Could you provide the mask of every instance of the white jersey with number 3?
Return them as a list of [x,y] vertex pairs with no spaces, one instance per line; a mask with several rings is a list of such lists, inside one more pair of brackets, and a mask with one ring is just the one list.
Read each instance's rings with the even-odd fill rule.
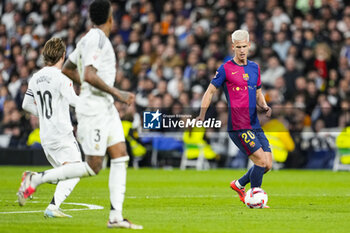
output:
[[66,138],[67,136],[72,134],[73,129],[70,117],[69,106],[75,106],[78,99],[78,97],[75,93],[72,82],[68,77],[61,73],[61,70],[55,67],[44,67],[32,76],[29,82],[27,91],[23,103],[23,108],[32,113],[39,116],[40,128],[40,136],[42,145],[54,144]]
[[76,108],[76,112],[85,115],[92,115],[103,114],[112,106],[114,101],[112,95],[111,95],[96,88],[84,81],[84,71],[86,66],[92,66],[97,70],[97,74],[108,86],[113,86],[114,84],[116,73],[116,60],[114,50],[112,44],[103,31],[97,28],[92,28],[78,43],[76,49],[69,55],[69,60],[76,65],[82,82],[79,98]]

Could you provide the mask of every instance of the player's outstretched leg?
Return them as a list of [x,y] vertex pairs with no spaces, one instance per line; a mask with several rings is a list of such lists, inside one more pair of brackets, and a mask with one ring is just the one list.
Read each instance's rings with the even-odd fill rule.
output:
[[125,194],[126,186],[126,181],[127,165],[129,160],[129,156],[127,155],[126,146],[124,142],[120,142],[111,146],[107,148],[108,153],[111,157],[111,161],[109,179],[109,186],[110,194],[111,208],[109,218],[107,225],[108,228],[122,228],[139,229],[143,229],[142,225],[137,225],[132,223],[128,220],[124,219],[122,214],[124,198]]
[[[254,164],[253,166],[248,172],[250,171],[249,180],[250,178],[251,188],[260,187],[261,187],[262,182],[266,167],[267,167],[268,163],[267,157],[265,153],[262,149],[263,148],[259,148],[258,150],[253,153],[254,154],[249,155],[249,159],[251,159]],[[246,177],[243,181],[248,178]],[[247,172],[246,176],[248,174]]]
[[111,208],[109,218],[109,222],[119,221],[119,222],[124,220],[122,213],[124,198],[126,187],[126,171],[127,163],[129,160],[129,156],[122,156],[122,157],[111,159],[109,179],[109,188],[110,194]]
[[64,200],[68,197],[73,190],[76,185],[79,181],[81,179],[77,178],[67,180],[58,182],[53,199],[49,205],[46,209],[44,213],[44,217],[52,218],[56,218],[73,217],[69,215],[64,213],[61,211],[60,206]]
[[252,166],[244,176],[243,176],[238,180],[233,180],[230,185],[231,188],[235,191],[236,191],[239,196],[240,200],[244,203],[245,203],[244,198],[245,200],[245,187],[250,181],[250,175],[253,167]]
[[262,167],[257,165],[253,165],[252,170],[250,176],[251,184],[251,188],[257,187],[261,187],[264,173],[265,171],[265,167]]
[[239,196],[240,200],[244,203],[245,203],[245,195],[246,195],[245,191],[245,187],[240,185],[238,181],[239,180],[234,180],[230,183],[230,187],[235,191],[236,191]]
[[[254,163],[250,176],[251,188],[260,187],[261,187],[263,178],[265,171],[270,169],[271,168],[272,160],[270,162],[271,153],[269,152],[264,152],[261,148],[251,155],[250,154],[250,158]],[[264,207],[267,208],[271,208],[268,206]]]
[[50,209],[49,207],[45,210],[44,215],[44,217],[47,218],[70,218],[73,216],[63,213],[61,209]]
[[109,180],[110,198],[111,204],[111,209],[107,226],[109,228],[122,228],[139,229],[143,229],[142,225],[137,225],[132,223],[128,220],[123,218],[122,213],[124,198],[126,187],[126,172],[127,164],[129,160],[129,156],[122,156],[122,157],[111,159],[110,171]]
[[128,220],[126,219],[121,220],[123,221],[116,221],[112,222],[109,220],[107,224],[107,227],[110,228],[125,228],[139,230],[143,229],[144,228],[140,225],[137,225],[132,223]]
[[19,190],[17,194],[18,198],[18,202],[20,206],[26,205],[25,204],[28,197],[29,197],[36,191],[34,187],[31,186],[31,180],[33,175],[37,173],[27,171],[22,174],[22,179],[21,184]]
[[61,166],[60,167],[44,171],[39,173],[33,172],[28,171],[23,173],[21,185],[17,194],[18,198],[19,205],[23,206],[25,203],[28,197],[32,195],[36,190],[37,186],[44,183],[57,183],[61,181],[69,179],[82,177],[91,176],[96,174],[90,167],[86,162],[81,162],[77,163],[72,163]]

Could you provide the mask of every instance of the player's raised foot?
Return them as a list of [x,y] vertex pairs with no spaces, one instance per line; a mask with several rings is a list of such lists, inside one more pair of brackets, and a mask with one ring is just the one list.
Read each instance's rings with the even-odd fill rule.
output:
[[44,217],[47,218],[70,218],[73,216],[64,213],[59,209],[51,209],[47,208],[44,213]]
[[143,226],[134,224],[129,221],[130,220],[125,219],[122,221],[118,221],[120,222],[114,221],[109,220],[107,224],[107,227],[110,228],[123,228],[139,230],[143,229]]
[[27,199],[35,192],[35,187],[34,189],[31,185],[31,178],[33,174],[37,174],[34,172],[33,172],[25,171],[22,176],[22,181],[19,190],[17,194],[18,198],[18,202],[20,206],[26,205],[25,204]]
[[235,191],[236,191],[239,196],[240,200],[244,203],[245,203],[245,188],[240,189],[240,188],[237,187],[235,183],[236,181],[237,180],[233,180],[230,184],[230,187]]

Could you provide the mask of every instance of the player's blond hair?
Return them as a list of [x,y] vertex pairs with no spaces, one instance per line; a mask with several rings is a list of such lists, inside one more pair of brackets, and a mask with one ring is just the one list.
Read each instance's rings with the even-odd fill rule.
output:
[[234,43],[236,41],[248,40],[246,41],[249,42],[249,35],[248,31],[244,30],[237,30],[233,32],[231,36],[232,38],[232,43]]
[[46,42],[44,46],[43,52],[44,61],[45,65],[52,66],[56,64],[63,56],[63,55],[66,51],[65,43],[64,43],[62,39],[58,38],[52,38]]

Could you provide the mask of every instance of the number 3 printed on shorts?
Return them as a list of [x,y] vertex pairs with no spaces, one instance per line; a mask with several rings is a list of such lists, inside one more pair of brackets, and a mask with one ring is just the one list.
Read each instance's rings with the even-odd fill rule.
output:
[[249,130],[248,129],[247,133],[242,133],[241,136],[244,140],[245,143],[248,143],[252,140],[250,139],[255,139],[255,137],[254,133],[253,133]]
[[94,130],[96,134],[94,140],[95,142],[99,142],[101,138],[100,133],[100,129],[96,129]]

